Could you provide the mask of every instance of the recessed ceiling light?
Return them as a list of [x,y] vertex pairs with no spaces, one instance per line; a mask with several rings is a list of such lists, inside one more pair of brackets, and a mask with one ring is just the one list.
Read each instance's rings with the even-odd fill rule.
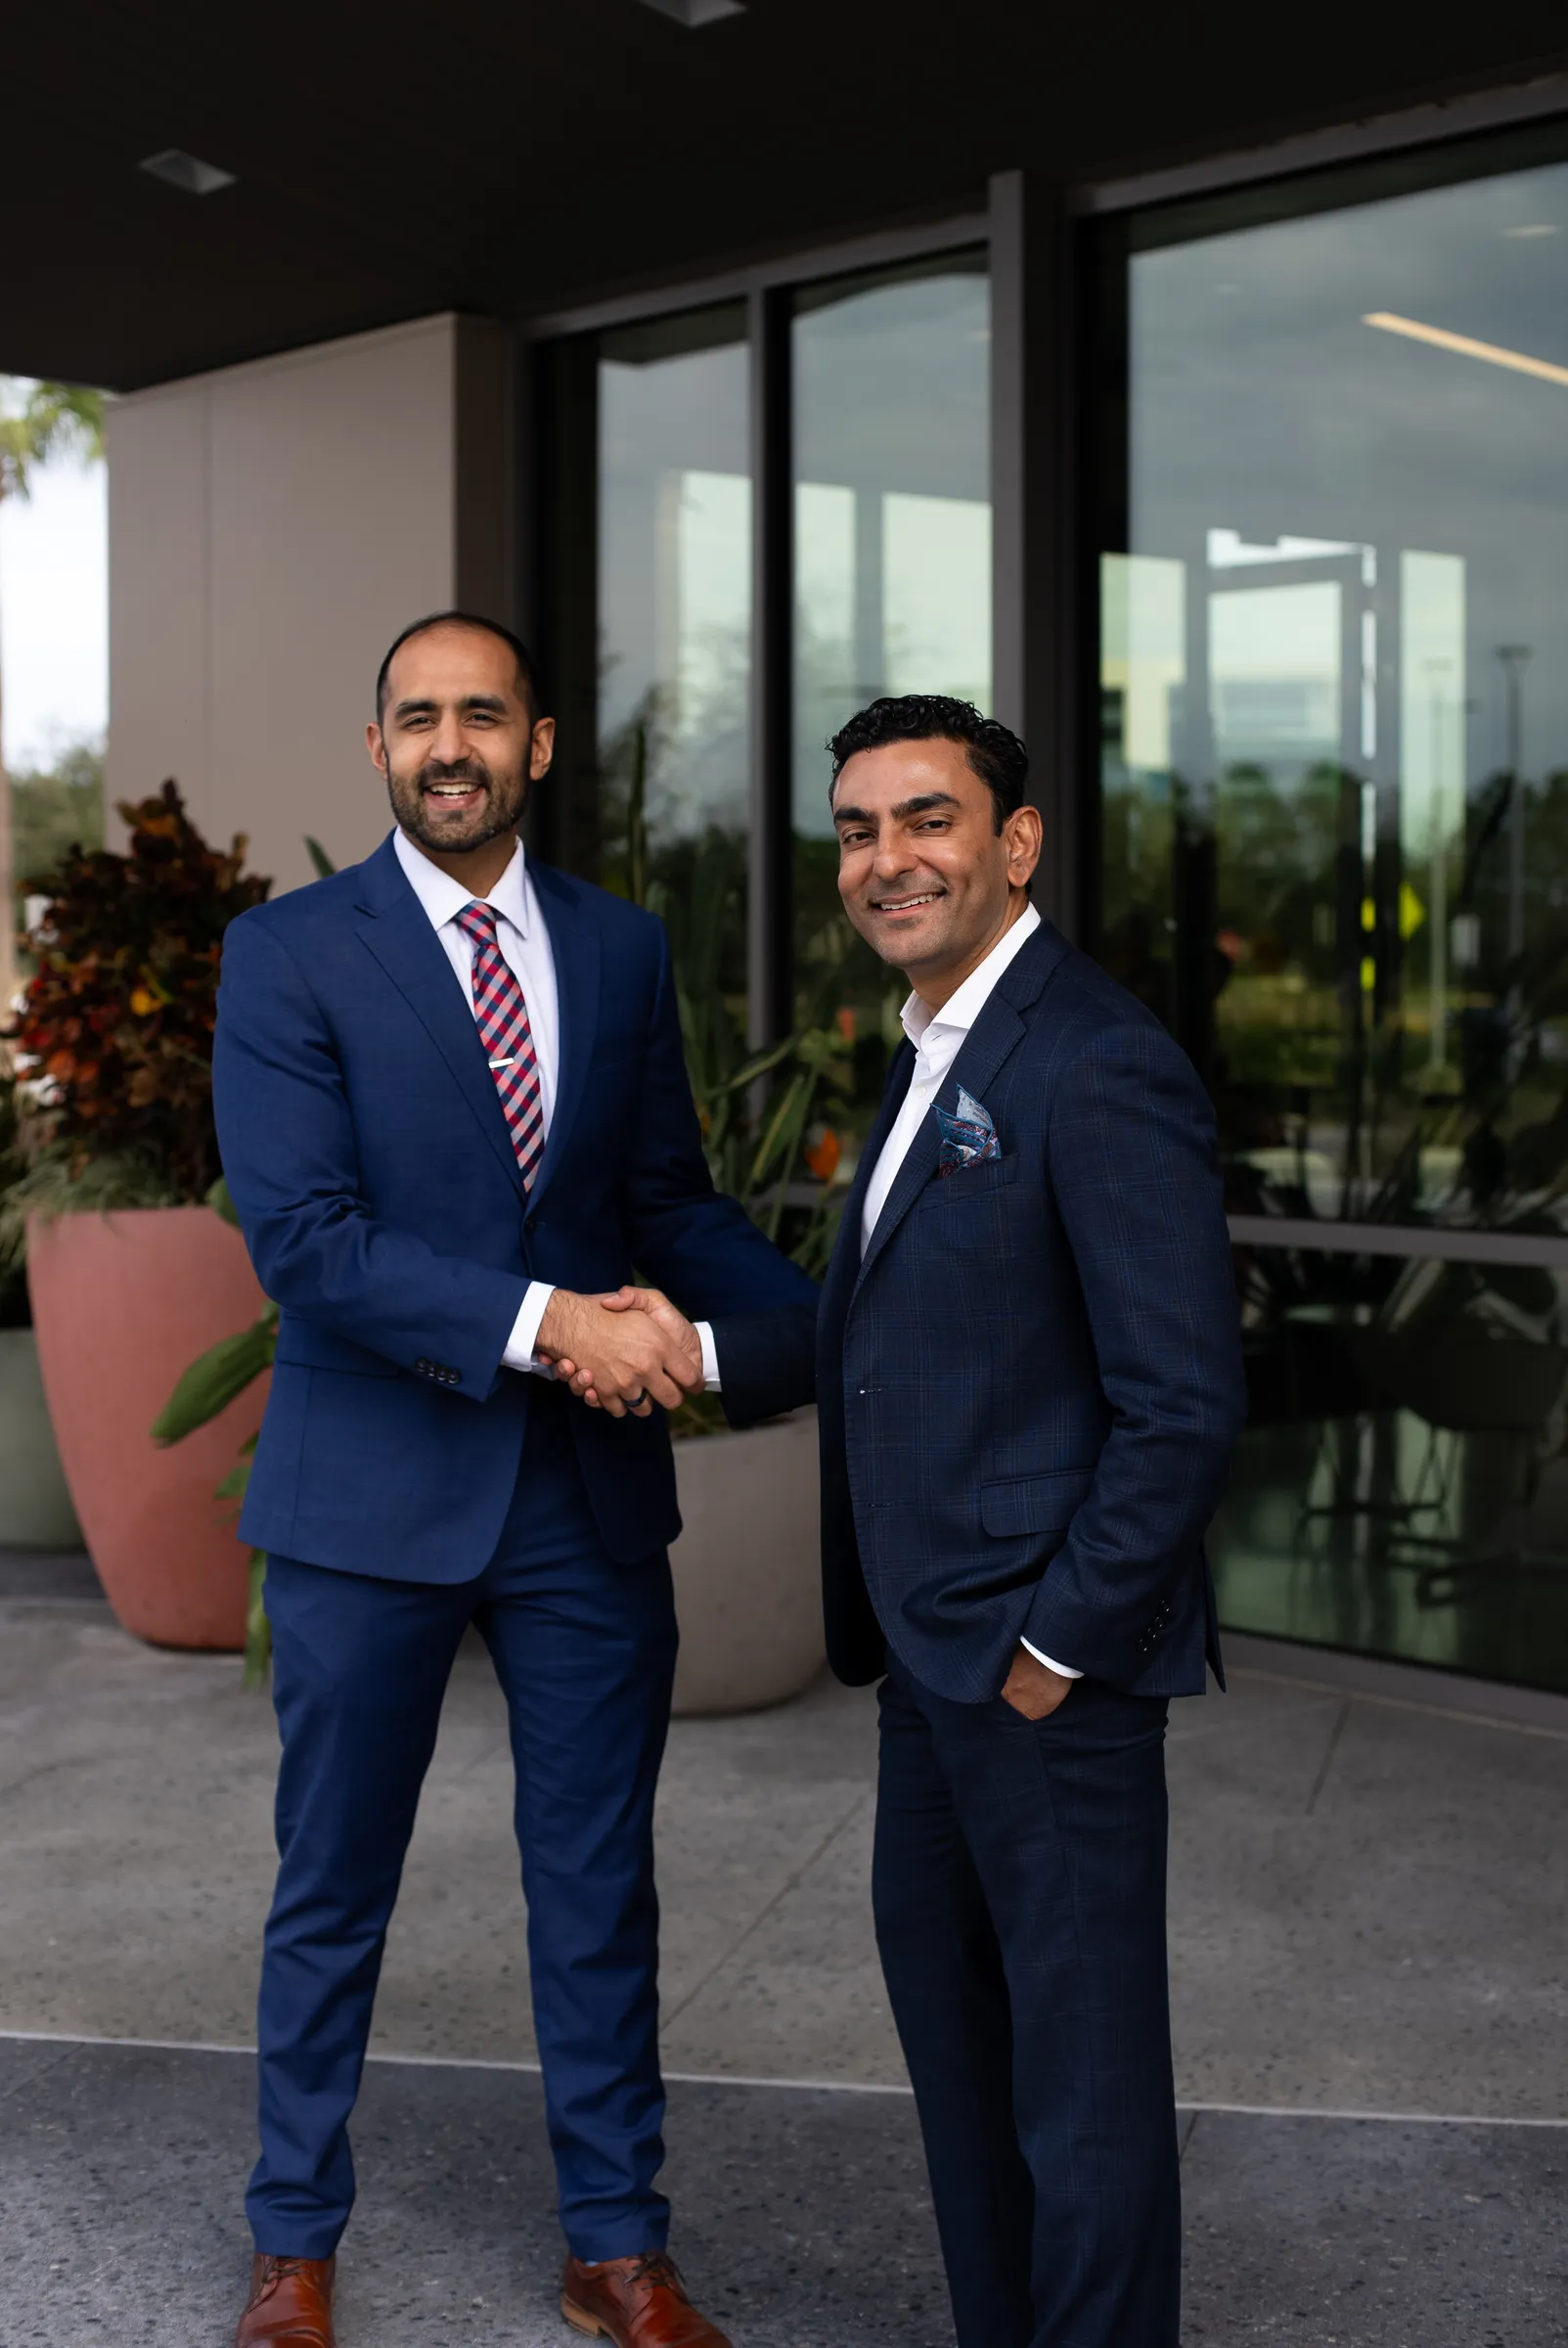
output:
[[204,197],[236,183],[236,175],[180,150],[170,149],[142,159],[138,167],[153,176],[190,195]]
[[691,29],[744,12],[744,0],[643,0],[643,4],[660,13]]
[[1551,237],[1561,232],[1555,224],[1538,222],[1507,227],[1502,233],[1507,238],[1521,240],[1531,240]]

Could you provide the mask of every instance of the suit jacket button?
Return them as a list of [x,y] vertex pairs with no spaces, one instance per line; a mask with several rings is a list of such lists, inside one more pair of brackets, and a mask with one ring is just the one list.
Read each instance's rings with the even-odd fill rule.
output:
[[416,1361],[415,1368],[417,1373],[426,1375],[431,1372],[432,1364],[426,1359],[422,1357]]

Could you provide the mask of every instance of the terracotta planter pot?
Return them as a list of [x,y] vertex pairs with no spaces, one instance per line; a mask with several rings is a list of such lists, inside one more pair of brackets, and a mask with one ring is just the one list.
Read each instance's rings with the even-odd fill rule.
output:
[[678,1487],[684,1529],[670,1553],[681,1643],[673,1702],[678,1716],[743,1712],[781,1703],[804,1692],[826,1661],[821,1591],[818,1438],[815,1411],[802,1411],[776,1424],[681,1441],[676,1448]]
[[265,1306],[239,1234],[209,1209],[202,1206],[65,1216],[32,1223],[28,1237],[28,1277],[43,1383],[66,1475],[88,1549],[120,1623],[157,1646],[237,1650],[244,1647],[247,1553],[232,1530],[233,1504],[215,1500],[215,1488],[236,1464],[241,1445],[258,1427],[269,1380],[259,1378],[213,1422],[165,1451],[154,1445],[149,1430],[183,1372],[206,1347],[253,1323]]

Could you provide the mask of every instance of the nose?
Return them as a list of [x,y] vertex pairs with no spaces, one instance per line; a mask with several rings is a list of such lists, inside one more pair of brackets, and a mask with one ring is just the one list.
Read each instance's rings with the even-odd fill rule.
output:
[[896,830],[890,828],[879,834],[873,862],[873,877],[879,881],[886,882],[899,879],[911,870],[915,860],[907,842]]
[[435,733],[429,742],[428,756],[432,762],[446,766],[455,765],[465,757],[467,748],[460,718],[456,711],[448,711],[441,714]]

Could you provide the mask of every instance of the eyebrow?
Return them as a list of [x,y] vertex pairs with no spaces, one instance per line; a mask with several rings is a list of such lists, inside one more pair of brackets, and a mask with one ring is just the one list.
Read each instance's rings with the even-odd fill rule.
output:
[[[942,807],[959,807],[963,804],[956,795],[945,791],[932,791],[899,803],[888,811],[893,819],[901,820]],[[832,812],[834,823],[872,823],[876,819],[870,811],[856,807],[835,807]]]
[[[484,710],[505,714],[508,707],[504,698],[496,695],[475,693],[463,697],[458,704],[461,710]],[[415,714],[432,712],[438,708],[438,702],[432,697],[402,699],[394,705],[393,716],[400,720]]]

